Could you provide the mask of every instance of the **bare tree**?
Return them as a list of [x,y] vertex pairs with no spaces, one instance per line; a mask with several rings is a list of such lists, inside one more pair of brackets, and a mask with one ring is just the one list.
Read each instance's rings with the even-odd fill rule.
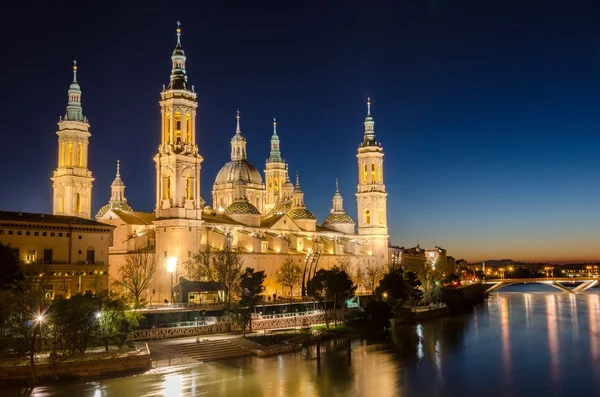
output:
[[302,269],[299,264],[295,263],[292,258],[287,257],[276,274],[276,282],[280,284],[285,287],[290,287],[290,296],[294,295],[293,294],[293,287],[299,284],[301,277]]
[[198,252],[193,254],[186,264],[187,273],[190,280],[201,281],[215,281],[214,269],[212,265],[213,252],[208,244],[202,247]]
[[364,284],[366,289],[374,293],[377,286],[384,274],[384,269],[382,266],[374,265],[367,265],[364,270]]
[[224,248],[213,253],[212,260],[212,264],[213,270],[211,271],[213,279],[209,281],[215,281],[221,283],[225,291],[225,299],[226,307],[229,308],[231,301],[231,297],[237,293],[240,285],[241,269],[242,269],[243,261],[242,253],[237,249],[232,248],[230,244],[226,244]]
[[146,250],[143,249],[134,251],[126,256],[125,262],[119,270],[120,275],[120,279],[119,283],[124,290],[133,297],[135,308],[142,307],[145,303],[142,295],[148,288],[157,270],[157,263],[154,254]]

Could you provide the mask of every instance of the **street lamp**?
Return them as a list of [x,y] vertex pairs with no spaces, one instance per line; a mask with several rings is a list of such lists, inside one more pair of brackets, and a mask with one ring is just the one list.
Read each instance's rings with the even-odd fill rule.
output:
[[170,274],[170,282],[171,300],[171,304],[173,304],[174,293],[173,290],[173,273],[176,269],[177,262],[177,258],[175,257],[169,257],[167,261],[167,269]]

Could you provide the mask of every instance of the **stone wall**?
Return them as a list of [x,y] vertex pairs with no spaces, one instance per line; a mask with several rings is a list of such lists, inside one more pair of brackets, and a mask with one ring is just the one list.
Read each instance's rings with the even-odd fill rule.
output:
[[[151,360],[150,353],[146,345],[142,350],[130,352],[116,357],[85,359],[60,363],[56,364],[56,373],[59,379],[106,375],[123,372],[144,371],[151,368]],[[17,384],[29,382],[31,379],[31,370],[29,365],[14,365],[10,366],[0,366],[0,384]],[[40,381],[55,380],[54,371],[51,364],[36,364],[35,369],[36,376]]]

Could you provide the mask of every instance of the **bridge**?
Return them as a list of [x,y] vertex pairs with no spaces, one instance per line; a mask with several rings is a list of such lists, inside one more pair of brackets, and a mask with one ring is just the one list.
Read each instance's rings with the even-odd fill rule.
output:
[[[485,284],[491,284],[491,285],[486,292],[492,292],[504,287],[511,285],[520,284],[535,283],[548,285],[564,292],[573,293],[577,294],[586,291],[586,290],[595,286],[599,283],[599,279],[592,277],[579,277],[575,278],[571,277],[554,277],[552,278],[514,278],[492,279],[487,279],[482,282]],[[563,284],[580,284],[574,288],[570,289],[564,286]]]

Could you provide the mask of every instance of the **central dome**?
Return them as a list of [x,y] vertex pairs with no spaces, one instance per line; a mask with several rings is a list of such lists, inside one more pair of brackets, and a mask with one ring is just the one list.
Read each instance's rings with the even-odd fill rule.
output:
[[242,181],[248,184],[255,184],[259,185],[263,183],[261,175],[257,168],[246,160],[234,160],[236,161],[231,161],[225,164],[218,173],[214,183],[218,185],[237,182],[241,176]]

